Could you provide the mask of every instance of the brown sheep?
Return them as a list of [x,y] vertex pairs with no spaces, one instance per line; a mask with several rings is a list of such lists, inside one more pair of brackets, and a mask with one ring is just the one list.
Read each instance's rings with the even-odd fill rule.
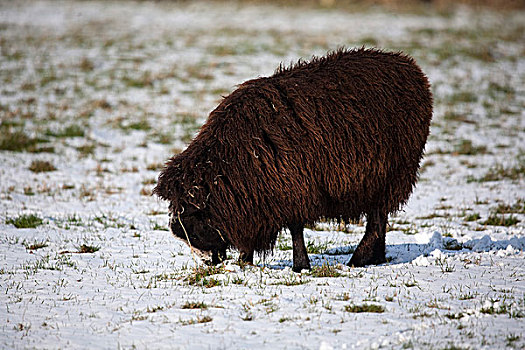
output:
[[385,263],[385,237],[388,214],[395,212],[407,201],[415,185],[432,115],[432,99],[429,82],[413,59],[403,54],[362,48],[353,50],[340,49],[323,57],[315,57],[309,62],[301,61],[287,68],[280,66],[274,75],[248,81],[222,100],[186,150],[170,159],[160,174],[154,193],[170,202],[170,228],[174,235],[189,244],[192,250],[211,257],[214,264],[225,258],[227,248],[233,247],[239,250],[244,261],[252,262],[254,252],[265,254],[273,249],[279,232],[286,227],[290,229],[293,242],[293,271],[311,268],[303,238],[303,227],[324,218],[340,220],[355,220],[365,215],[367,219],[366,232],[349,262],[350,267]]

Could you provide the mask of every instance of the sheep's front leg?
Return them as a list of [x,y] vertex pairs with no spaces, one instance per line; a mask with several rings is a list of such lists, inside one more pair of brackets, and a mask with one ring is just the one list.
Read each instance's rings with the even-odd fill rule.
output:
[[218,249],[212,251],[212,265],[217,265],[226,260],[226,249]]
[[348,265],[356,267],[362,267],[368,265],[375,265],[387,262],[386,261],[385,249],[386,247],[385,241],[386,235],[386,231],[387,215],[382,213],[378,210],[375,210],[367,214],[367,220],[366,231],[364,236],[355,251]]
[[303,230],[304,230],[304,226],[300,224],[296,225],[290,225],[289,228],[292,236],[293,250],[293,266],[292,270],[295,272],[299,272],[303,269],[310,269],[310,263],[304,241]]

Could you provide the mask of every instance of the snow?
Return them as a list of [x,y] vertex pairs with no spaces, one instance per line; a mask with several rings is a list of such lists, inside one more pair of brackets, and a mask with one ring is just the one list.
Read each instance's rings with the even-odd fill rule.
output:
[[[184,349],[259,348],[300,349],[455,348],[525,348],[525,173],[525,57],[523,47],[524,12],[500,13],[459,8],[449,13],[395,13],[378,8],[356,12],[333,9],[196,2],[189,3],[20,1],[0,3],[0,97],[1,133],[20,127],[28,136],[48,139],[55,152],[0,151],[0,348],[135,348]],[[342,46],[359,46],[371,37],[388,50],[404,49],[414,56],[432,82],[435,101],[434,119],[419,182],[407,206],[389,221],[386,264],[355,269],[345,266],[364,232],[364,223],[349,224],[343,229],[335,223],[320,223],[304,232],[313,253],[308,256],[318,270],[329,266],[339,277],[318,277],[307,271],[297,274],[291,271],[291,237],[285,229],[272,256],[256,258],[256,266],[238,266],[236,252],[213,274],[194,284],[196,264],[187,246],[171,237],[167,229],[167,204],[149,195],[161,164],[177,149],[182,149],[221,97],[246,79],[271,74],[281,61],[285,63]],[[33,213],[44,221],[35,228],[16,228],[11,220]],[[49,160],[58,170],[36,174],[28,169],[33,160]],[[70,125],[81,125],[85,136],[49,137]],[[368,304],[383,306],[383,313],[345,311],[347,306]],[[505,227],[485,223],[495,213],[499,218],[516,219]],[[458,143],[471,140],[472,152],[457,152]],[[78,253],[82,244],[100,249],[91,253]],[[491,181],[480,181],[493,168],[499,174]],[[185,308],[187,303],[204,303],[207,308]],[[172,137],[166,144],[158,141],[162,133]],[[92,145],[92,152],[80,149]]]

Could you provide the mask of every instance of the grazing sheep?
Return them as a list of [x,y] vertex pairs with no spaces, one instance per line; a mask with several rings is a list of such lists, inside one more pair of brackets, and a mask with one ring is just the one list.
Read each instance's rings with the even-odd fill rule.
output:
[[249,80],[221,101],[186,150],[170,159],[160,174],[154,193],[170,202],[170,228],[174,235],[188,243],[192,250],[211,257],[214,264],[225,258],[227,248],[234,247],[240,251],[242,260],[252,262],[254,252],[266,254],[273,249],[279,232],[285,227],[290,229],[293,242],[293,271],[311,268],[303,238],[303,227],[324,218],[343,220],[355,220],[365,215],[367,219],[366,232],[349,263],[350,267],[385,263],[385,237],[388,214],[395,212],[407,201],[415,185],[432,115],[432,98],[428,80],[413,59],[403,54],[362,48],[353,50],[342,49],[307,62],[301,61],[290,67],[279,67],[273,76]]

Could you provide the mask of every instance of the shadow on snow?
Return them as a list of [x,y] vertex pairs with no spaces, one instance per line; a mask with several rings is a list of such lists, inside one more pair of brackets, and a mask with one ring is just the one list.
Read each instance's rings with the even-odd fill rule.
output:
[[[512,253],[525,250],[525,237],[513,237],[507,240],[492,240],[490,236],[486,235],[478,239],[474,239],[461,243],[453,238],[441,236],[440,232],[435,232],[428,243],[407,243],[387,245],[386,250],[386,254],[388,262],[386,265],[409,263],[420,257],[426,257],[436,250],[439,250],[442,254],[450,256],[460,253],[497,251],[506,250]],[[324,264],[332,265],[341,264],[347,264],[356,248],[356,244],[328,249],[324,254],[309,254],[310,260],[312,266],[321,266]],[[269,268],[276,269],[282,269],[293,266],[292,260],[278,260],[273,263],[265,264],[260,264]]]

